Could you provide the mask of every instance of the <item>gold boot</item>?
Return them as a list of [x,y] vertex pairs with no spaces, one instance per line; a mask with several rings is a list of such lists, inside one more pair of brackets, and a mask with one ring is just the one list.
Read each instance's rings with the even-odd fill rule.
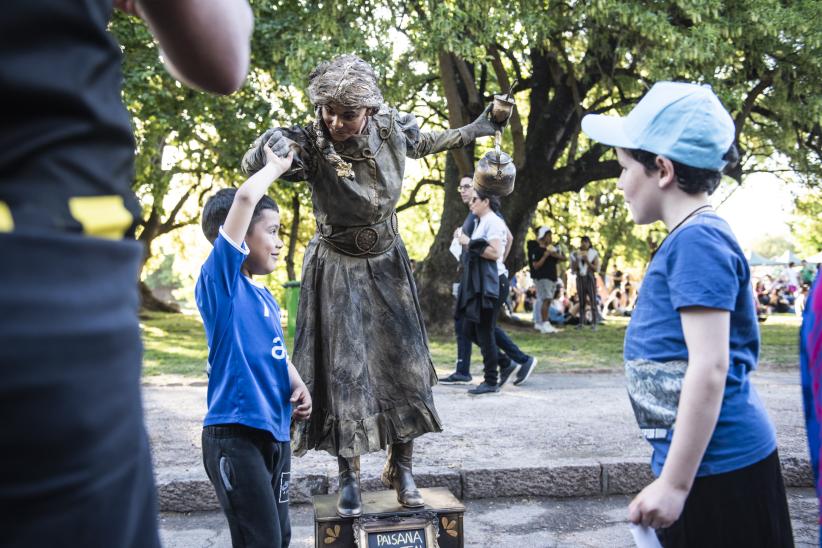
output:
[[346,518],[357,517],[362,514],[362,506],[359,477],[360,467],[360,456],[348,458],[338,456],[339,476],[339,486],[337,506],[337,514],[341,517]]
[[381,478],[382,483],[388,488],[396,489],[398,502],[405,507],[415,508],[424,506],[424,501],[415,483],[412,473],[413,441],[398,443],[389,446],[387,460]]

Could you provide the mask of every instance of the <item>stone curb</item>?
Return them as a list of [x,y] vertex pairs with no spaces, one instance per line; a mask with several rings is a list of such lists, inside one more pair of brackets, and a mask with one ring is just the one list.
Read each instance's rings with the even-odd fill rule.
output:
[[[442,469],[421,469],[414,472],[418,487],[447,486],[458,499],[475,499],[503,497],[574,497],[636,493],[653,480],[647,459],[615,459],[564,461],[547,466],[527,468],[483,468],[456,470]],[[160,510],[164,512],[187,512],[219,510],[219,505],[210,482],[203,480],[176,480],[157,485]],[[314,495],[336,492],[337,478],[319,474],[308,474],[293,477],[290,487],[290,504],[310,504]],[[809,458],[786,455],[780,458],[786,487],[814,487]],[[361,484],[364,491],[384,489],[377,474],[362,475]]]

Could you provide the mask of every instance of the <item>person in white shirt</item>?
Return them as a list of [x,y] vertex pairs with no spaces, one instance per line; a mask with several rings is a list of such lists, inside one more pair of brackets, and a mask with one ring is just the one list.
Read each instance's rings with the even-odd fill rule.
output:
[[484,381],[478,386],[468,391],[472,395],[481,395],[499,392],[501,388],[520,368],[520,364],[513,362],[506,368],[499,369],[499,353],[494,334],[498,315],[502,304],[505,300],[509,291],[508,272],[504,262],[505,257],[510,248],[509,231],[506,224],[498,214],[500,210],[499,197],[490,195],[474,189],[469,204],[470,211],[479,218],[479,223],[470,237],[461,230],[458,237],[461,245],[468,246],[472,241],[485,240],[487,244],[479,255],[480,261],[491,261],[495,262],[499,283],[498,298],[493,308],[480,308],[479,321],[473,321],[466,318],[463,325],[466,336],[479,342],[483,356],[484,372]]

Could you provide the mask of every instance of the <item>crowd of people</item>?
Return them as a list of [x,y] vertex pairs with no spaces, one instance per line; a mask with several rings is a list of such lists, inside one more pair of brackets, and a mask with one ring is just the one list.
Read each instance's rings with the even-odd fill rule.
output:
[[[555,333],[565,326],[574,326],[580,330],[584,324],[594,329],[608,316],[630,316],[636,304],[642,277],[617,268],[609,274],[600,271],[598,254],[587,235],[580,237],[578,248],[566,254],[560,245],[554,243],[552,230],[544,225],[534,230],[536,238],[528,241],[526,245],[527,266],[511,277],[510,294],[504,306],[509,315],[530,311],[535,329],[543,333]],[[752,278],[759,320],[764,322],[769,315],[785,313],[801,315],[811,286],[820,265],[801,261],[800,265],[792,263],[773,272],[755,273]],[[588,272],[589,264],[593,272]],[[772,270],[776,267],[764,267]]]
[[511,290],[506,306],[508,313],[531,312],[535,329],[543,333],[556,333],[562,326],[574,326],[579,330],[586,324],[593,330],[604,321],[605,316],[630,316],[638,295],[637,282],[632,274],[617,268],[609,275],[601,272],[601,262],[598,251],[593,247],[589,236],[584,235],[580,238],[578,247],[566,254],[560,245],[553,243],[553,234],[550,228],[543,226],[535,230],[536,238],[527,242],[526,251],[528,266],[512,277]]
[[808,294],[819,267],[802,260],[800,267],[792,262],[785,269],[775,274],[765,274],[757,279],[754,283],[758,317],[763,321],[769,314],[780,313],[792,313],[800,316],[804,309]]

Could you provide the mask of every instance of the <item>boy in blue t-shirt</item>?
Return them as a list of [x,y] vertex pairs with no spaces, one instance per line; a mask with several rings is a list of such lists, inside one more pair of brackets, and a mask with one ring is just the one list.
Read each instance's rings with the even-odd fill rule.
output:
[[652,258],[626,335],[624,349],[629,396],[640,428],[653,447],[652,468],[657,479],[639,493],[629,506],[629,521],[657,528],[657,535],[664,546],[793,546],[792,532],[773,426],[749,378],[758,361],[759,333],[748,264],[728,224],[712,211],[708,197],[721,180],[722,170],[737,161],[734,122],[709,87],[685,83],[658,82],[624,119],[590,114],[582,120],[582,130],[593,139],[615,147],[622,171],[618,183],[636,223],[644,224],[662,220],[670,231]]
[[267,288],[251,279],[253,275],[264,275],[273,271],[283,244],[279,236],[280,218],[276,203],[266,195],[269,186],[291,166],[292,154],[279,158],[266,146],[267,164],[237,189],[222,189],[207,201],[203,211],[202,229],[214,248],[202,267],[195,291],[196,301],[204,323],[209,349],[210,371],[202,442],[204,466],[227,518],[234,546],[289,546],[291,533],[288,512],[288,489],[290,470],[290,424],[292,412],[296,420],[309,418],[312,403],[308,390],[288,357],[281,328],[279,307]]

